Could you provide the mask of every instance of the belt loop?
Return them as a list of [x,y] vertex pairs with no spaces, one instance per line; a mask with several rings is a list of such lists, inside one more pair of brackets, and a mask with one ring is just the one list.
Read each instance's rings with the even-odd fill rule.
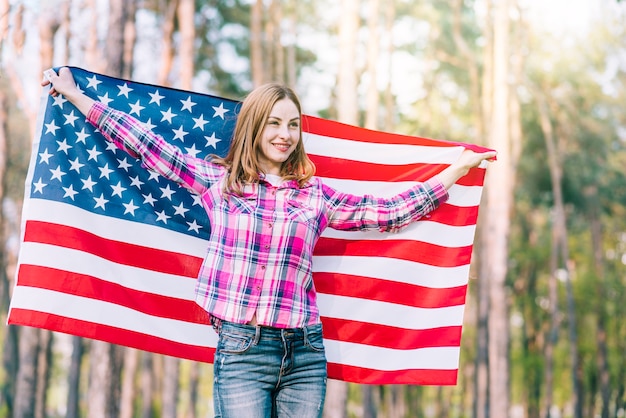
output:
[[303,328],[303,339],[305,344],[308,344],[308,328],[309,327],[305,326]]
[[256,345],[259,343],[261,336],[261,327],[260,325],[256,325],[255,328],[255,332],[254,345]]

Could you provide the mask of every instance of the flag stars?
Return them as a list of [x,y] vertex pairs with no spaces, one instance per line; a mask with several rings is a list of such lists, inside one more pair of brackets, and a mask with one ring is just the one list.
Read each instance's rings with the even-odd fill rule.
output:
[[124,84],[120,86],[121,85],[116,86],[118,87],[120,91],[118,94],[118,96],[122,95],[126,97],[127,99],[129,98],[128,93],[132,91],[133,91],[133,89],[129,87],[127,83],[124,83]]
[[113,143],[111,142],[107,142],[106,145],[106,150],[114,153],[118,150],[117,146]]
[[171,217],[165,214],[165,210],[161,210],[163,211],[157,212],[154,213],[158,216],[157,217],[156,221],[159,221],[165,223],[163,224],[167,224],[167,220],[171,218]]
[[103,96],[98,96],[99,101],[105,105],[106,106],[107,106],[115,99],[109,98],[108,93],[107,91]]
[[182,104],[183,105],[181,110],[187,110],[190,112],[192,112],[192,107],[196,105],[196,103],[191,100],[191,96],[190,96],[185,100],[180,100]]
[[186,208],[182,202],[177,206],[174,206],[175,211],[175,215],[185,216],[185,213],[189,211],[190,210]]
[[202,200],[200,195],[194,194],[190,197],[192,197],[193,203],[192,205],[195,206],[202,206]]
[[96,146],[94,146],[91,150],[87,150],[88,154],[89,154],[88,161],[92,160],[97,161],[98,157],[98,156],[102,154],[102,152],[98,151]]
[[74,170],[75,172],[80,173],[80,169],[85,165],[81,163],[80,162],[78,156],[75,160],[71,161],[70,162],[70,170]]
[[218,107],[212,106],[215,112],[212,118],[219,117],[224,120],[224,116],[227,111],[228,113],[228,109],[225,109],[222,102]]
[[98,85],[103,82],[99,80],[95,74],[91,77],[89,77],[87,78],[88,82],[87,88],[91,88],[90,87],[97,91]]
[[41,177],[37,182],[33,183],[33,185],[35,189],[33,193],[42,193],[43,195],[43,188],[48,185],[47,184],[42,182],[42,181]]
[[80,132],[77,132],[77,138],[76,142],[86,144],[86,140],[90,135],[90,134],[85,132],[85,128],[83,127]]
[[201,130],[204,130],[204,126],[208,123],[208,121],[204,119],[203,115],[201,114],[199,118],[192,118],[194,122],[194,124],[193,129],[198,128]]
[[43,153],[39,153],[40,161],[40,163],[44,163],[49,164],[49,159],[54,155],[49,153],[48,152],[47,148],[46,148]]
[[133,186],[139,189],[141,188],[141,186],[145,183],[140,180],[138,175],[134,177],[131,177],[131,186]]
[[92,180],[91,176],[88,177],[88,178],[84,180],[82,178],[81,181],[83,184],[82,190],[88,189],[92,194],[93,192],[93,186],[97,184],[96,182]]
[[144,199],[144,204],[149,204],[150,206],[154,206],[154,203],[156,203],[157,199],[155,199],[152,195],[152,193],[148,193],[147,195],[142,194],[142,195]]
[[197,157],[197,156],[200,152],[200,150],[196,149],[196,143],[192,144],[192,147],[186,147],[185,149],[187,153],[195,158]]
[[121,181],[116,185],[111,185],[111,186],[113,190],[112,196],[116,196],[116,195],[122,198],[122,193],[128,189],[126,188],[121,185]]
[[171,107],[166,111],[160,111],[163,116],[161,120],[161,122],[165,121],[167,120],[171,125],[172,121],[172,118],[178,115],[176,114],[171,111]]
[[193,231],[197,233],[201,232],[199,231],[201,227],[196,221],[195,219],[191,222],[186,222],[189,228],[188,227],[188,231],[194,230]]
[[94,207],[94,209],[99,207],[103,209],[103,210],[107,210],[106,209],[105,205],[110,201],[104,198],[104,194],[101,194],[100,197],[94,197],[94,199],[96,203]]
[[210,135],[212,136],[204,136],[205,139],[207,143],[207,146],[214,147],[212,148],[217,148],[217,143],[222,141],[215,136],[215,132],[214,132]]
[[56,131],[61,128],[57,126],[56,125],[54,119],[53,121],[47,124],[45,124],[46,128],[46,130],[45,134],[50,133],[51,133],[54,135],[56,135]]
[[118,158],[118,169],[122,169],[127,172],[130,167],[132,167],[132,164],[129,163],[126,157],[122,160],[119,160]]
[[56,141],[58,145],[58,151],[62,151],[63,152],[67,155],[69,150],[73,147],[67,143],[67,139],[65,138],[64,137],[63,141]]
[[113,170],[108,167],[108,163],[101,167],[98,168],[100,172],[100,178],[106,178],[108,181],[110,178],[110,174],[115,170]]
[[136,211],[139,207],[134,204],[133,200],[129,200],[131,201],[127,203],[122,203],[122,204],[125,208],[124,214],[130,214],[133,216],[135,216],[135,209]]
[[158,188],[161,190],[162,194],[161,198],[166,198],[171,201],[172,199],[172,197],[175,192],[175,190],[172,190],[169,184],[164,188]]
[[69,115],[65,115],[64,113],[65,121],[64,125],[70,124],[73,128],[75,126],[74,123],[79,117],[75,115],[73,110],[72,110]]
[[156,103],[159,107],[161,104],[161,98],[162,100],[165,96],[160,95],[158,90],[157,90],[153,93],[149,93],[151,99],[149,103],[149,104]]
[[54,169],[50,169],[51,175],[52,173],[51,180],[57,179],[61,182],[62,181],[62,177],[66,174],[65,172],[61,170],[61,169],[59,165],[58,167]]
[[147,120],[149,121],[143,123],[143,124],[146,129],[151,131],[155,129],[153,128],[156,128],[156,124],[155,126],[151,121],[151,118]]
[[69,198],[68,197],[73,201],[76,194],[78,194],[78,191],[75,191],[72,184],[68,187],[63,187],[63,189],[65,192],[63,197],[65,198]]
[[66,104],[67,100],[62,95],[58,95],[54,97],[53,98],[53,102],[54,100],[53,106],[57,106],[61,108],[62,109],[65,102]]
[[189,133],[184,130],[182,125],[177,129],[173,129],[172,131],[174,132],[175,136],[174,135],[174,140],[179,139],[184,142],[184,137]]
[[137,100],[136,103],[132,104],[129,104],[129,105],[131,109],[130,114],[135,114],[139,117],[140,117],[140,113],[145,107],[141,105],[139,100]]

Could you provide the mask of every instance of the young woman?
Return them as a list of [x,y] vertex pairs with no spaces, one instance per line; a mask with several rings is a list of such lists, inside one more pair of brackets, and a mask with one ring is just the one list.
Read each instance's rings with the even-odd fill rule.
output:
[[51,70],[41,85],[52,83],[50,95],[61,94],[82,112],[107,139],[141,160],[145,166],[178,183],[200,196],[211,223],[211,234],[206,257],[200,270],[196,288],[196,302],[208,312],[219,337],[214,362],[214,402],[216,417],[271,417],[321,417],[326,387],[326,364],[320,319],[312,277],[312,259],[314,246],[325,227],[346,230],[395,230],[419,219],[436,208],[448,198],[448,189],[472,167],[495,157],[495,152],[477,153],[465,150],[457,161],[431,179],[389,199],[351,195],[333,189],[314,176],[314,166],[305,153],[301,138],[301,108],[299,100],[291,89],[277,84],[266,84],[251,92],[242,104],[229,152],[225,158],[199,159],[186,154],[150,131],[132,117],[93,100],[78,89],[69,68],[61,68],[58,74]]

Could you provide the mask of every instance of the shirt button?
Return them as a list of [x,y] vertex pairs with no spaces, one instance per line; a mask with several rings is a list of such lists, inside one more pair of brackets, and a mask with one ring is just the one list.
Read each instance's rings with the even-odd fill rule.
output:
[[266,249],[269,249],[270,247],[271,246],[267,244],[263,247]]
[[272,228],[273,224],[272,223],[268,223],[268,228]]
[[264,270],[265,270],[266,267],[265,266],[261,266],[261,269]]

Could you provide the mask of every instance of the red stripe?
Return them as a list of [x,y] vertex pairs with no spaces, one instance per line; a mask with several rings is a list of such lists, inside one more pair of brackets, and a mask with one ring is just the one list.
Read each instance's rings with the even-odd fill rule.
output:
[[33,242],[54,245],[81,251],[99,256],[113,262],[159,272],[194,278],[198,275],[202,259],[188,255],[131,244],[115,240],[107,239],[86,231],[73,227],[46,222],[29,220],[26,224],[24,236],[24,242]]
[[460,207],[445,203],[429,214],[429,217],[423,219],[426,220],[452,226],[475,226],[478,214],[478,206],[464,207]]
[[[316,175],[321,177],[347,180],[391,182],[412,181],[426,181],[446,168],[449,164],[414,164],[392,165],[358,161],[332,157],[309,154],[309,156],[316,166]],[[467,175],[458,180],[458,184],[466,186],[482,186],[485,172],[484,168],[473,168]]]
[[[41,288],[92,299],[101,300],[154,316],[202,324],[209,324],[207,313],[193,301],[164,296],[133,289],[95,277],[52,268],[23,264],[19,266],[18,277],[18,285]],[[190,280],[182,278],[179,280]]]
[[439,308],[463,305],[465,302],[467,285],[441,289],[424,287],[416,285],[372,278],[330,272],[326,273],[316,272],[313,277],[317,293],[373,300],[420,308]]
[[350,382],[366,384],[376,384],[380,385],[387,384],[437,385],[456,385],[458,369],[449,370],[433,369],[412,369],[384,371],[328,362],[327,368],[329,378]]
[[328,340],[334,340],[398,350],[411,350],[425,348],[448,347],[460,347],[462,329],[460,325],[421,330],[414,330],[384,325],[335,318],[323,317],[324,338]]
[[347,255],[354,256],[390,258],[417,262],[433,266],[446,268],[464,266],[470,264],[472,252],[472,246],[456,247],[446,247],[429,243],[407,240],[354,240],[340,239],[321,237],[314,250],[314,255],[323,256],[343,256]]
[[13,308],[10,312],[8,323],[14,325],[23,325],[46,329],[50,330],[108,342],[166,355],[174,356],[196,361],[209,362],[213,361],[215,349],[210,347],[184,344],[146,334],[101,324],[42,312],[23,309]]

